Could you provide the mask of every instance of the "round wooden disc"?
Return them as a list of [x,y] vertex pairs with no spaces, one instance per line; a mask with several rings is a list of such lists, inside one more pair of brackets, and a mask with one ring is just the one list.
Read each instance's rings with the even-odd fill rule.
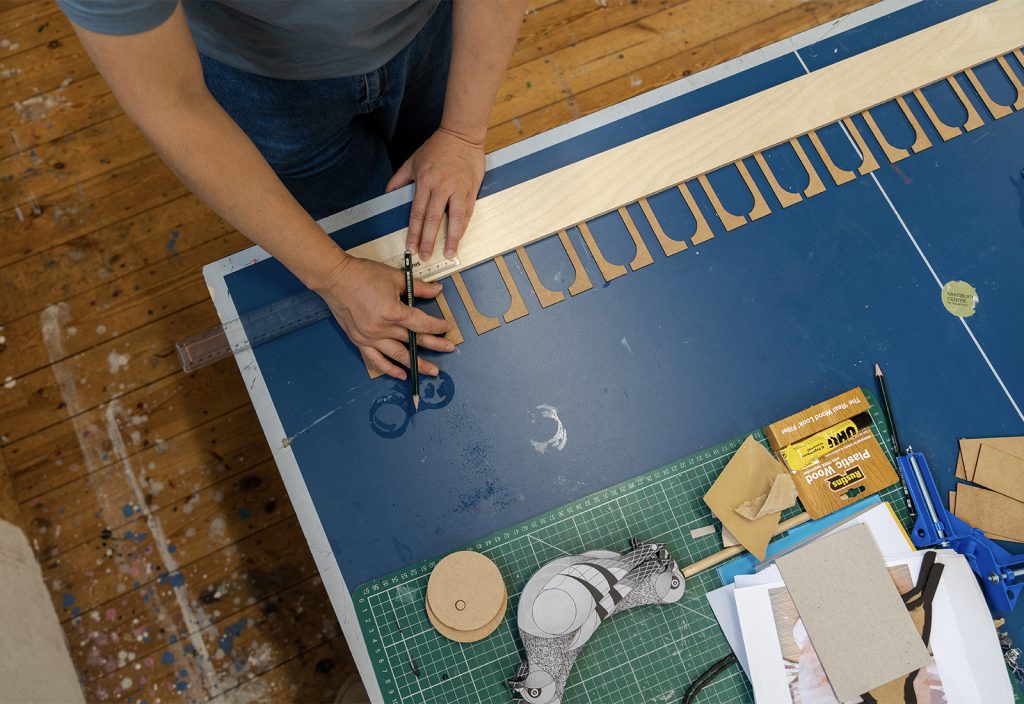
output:
[[462,643],[473,643],[484,639],[496,630],[503,620],[508,603],[505,595],[497,614],[492,620],[482,628],[471,631],[461,631],[449,628],[436,617],[431,608],[430,603],[426,601],[426,612],[431,623],[437,631],[450,640]]
[[476,631],[490,624],[501,609],[507,597],[505,585],[497,567],[487,556],[471,551],[460,551],[447,556],[438,563],[432,572],[427,584],[426,601],[435,617],[448,628],[459,631]]

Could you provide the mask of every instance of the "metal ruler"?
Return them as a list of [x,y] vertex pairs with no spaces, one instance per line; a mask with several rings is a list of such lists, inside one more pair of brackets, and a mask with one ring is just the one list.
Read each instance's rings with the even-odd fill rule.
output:
[[[192,372],[215,362],[282,336],[331,316],[331,312],[325,301],[317,294],[307,290],[241,316],[224,324],[194,335],[177,342],[176,349],[184,372]],[[460,264],[458,257],[425,264],[414,257],[413,276],[420,279],[441,275],[458,268]],[[403,268],[404,252],[387,258],[382,263],[395,268]]]

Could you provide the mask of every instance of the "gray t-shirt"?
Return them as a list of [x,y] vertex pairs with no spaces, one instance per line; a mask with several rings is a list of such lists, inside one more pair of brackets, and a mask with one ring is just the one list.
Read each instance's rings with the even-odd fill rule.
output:
[[[332,78],[367,73],[380,67],[406,47],[430,17],[440,0],[184,0],[184,7],[193,37],[200,53],[240,70],[274,78],[299,80]],[[60,7],[73,22],[93,32],[115,35],[130,35],[153,29],[168,19],[177,5],[172,0],[57,0]]]

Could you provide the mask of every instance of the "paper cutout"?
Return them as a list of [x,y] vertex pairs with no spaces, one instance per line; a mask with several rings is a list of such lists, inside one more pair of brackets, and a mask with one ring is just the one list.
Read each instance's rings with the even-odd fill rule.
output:
[[675,603],[682,598],[685,586],[679,567],[661,543],[644,543],[632,538],[629,551],[624,554],[603,550],[556,558],[539,569],[527,583],[520,597],[518,611],[518,628],[527,654],[515,676],[508,680],[515,702],[534,704],[560,704],[568,678],[578,655],[599,626],[611,615],[641,605]]
[[785,468],[762,446],[751,435],[743,443],[705,495],[704,500],[712,512],[744,547],[761,560],[765,557],[766,547],[774,532],[779,520],[779,513],[773,513],[752,521],[736,513],[735,508],[746,501],[769,493],[776,475],[786,472]]
[[736,513],[750,520],[757,520],[771,513],[778,513],[795,505],[796,501],[796,488],[789,474],[778,474],[773,479],[770,491],[766,494],[755,499],[746,501],[735,508]]
[[846,701],[926,666],[931,658],[890,576],[878,547],[867,526],[857,525],[817,541],[801,549],[777,559],[776,563],[819,659],[838,699]]
[[1002,451],[988,445],[983,445],[980,450],[979,456],[974,475],[974,482],[1018,501],[1024,501],[1024,459]]

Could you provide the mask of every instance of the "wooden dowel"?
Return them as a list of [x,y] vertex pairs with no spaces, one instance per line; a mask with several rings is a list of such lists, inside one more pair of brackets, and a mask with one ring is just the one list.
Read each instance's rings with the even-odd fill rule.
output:
[[[745,552],[745,548],[740,545],[725,548],[683,569],[682,574],[687,579],[707,569],[711,568]],[[805,512],[792,517],[778,525],[774,535],[778,535],[801,525],[810,520],[810,515]]]

